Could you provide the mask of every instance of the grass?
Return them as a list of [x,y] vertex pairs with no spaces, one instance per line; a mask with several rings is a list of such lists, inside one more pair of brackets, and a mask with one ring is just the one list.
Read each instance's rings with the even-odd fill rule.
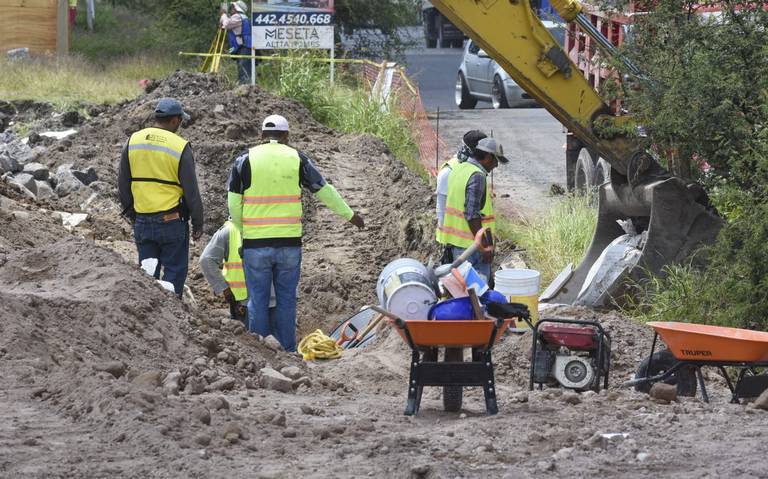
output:
[[77,108],[84,104],[114,103],[135,97],[141,93],[139,80],[147,78],[163,78],[178,67],[169,61],[161,58],[135,57],[118,60],[105,67],[98,67],[81,57],[73,56],[65,59],[47,58],[40,58],[27,61],[10,61],[0,58],[0,71],[3,71],[3,79],[0,83],[0,98],[8,100],[19,100],[23,99],[49,102],[59,109],[68,109]]
[[568,263],[573,262],[575,267],[581,261],[591,241],[595,228],[597,217],[597,211],[590,203],[589,197],[585,195],[567,195],[557,202],[553,208],[541,215],[514,223],[504,218],[499,221],[499,236],[504,240],[510,240],[525,251],[524,255],[529,267],[541,272],[543,286],[547,286]]
[[329,66],[324,63],[308,61],[309,53],[298,53],[281,62],[267,62],[259,68],[258,74],[259,84],[277,95],[295,99],[307,107],[316,120],[340,131],[347,133],[370,134],[383,140],[393,154],[410,169],[426,180],[429,176],[418,161],[418,148],[411,134],[411,128],[405,118],[397,111],[397,98],[391,97],[385,106],[370,97],[366,87],[361,84],[354,73],[337,70],[337,76],[333,87],[329,83]]

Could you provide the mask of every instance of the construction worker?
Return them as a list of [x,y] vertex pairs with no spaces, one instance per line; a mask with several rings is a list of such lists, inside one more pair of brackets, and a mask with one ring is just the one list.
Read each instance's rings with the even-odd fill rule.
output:
[[[289,122],[281,115],[270,115],[262,123],[262,139],[268,141],[244,152],[236,158],[229,180],[228,206],[232,223],[241,230],[243,241],[243,257],[249,300],[248,306],[249,330],[262,336],[273,335],[287,352],[296,351],[296,292],[300,276],[303,210],[301,200],[302,186],[313,193],[331,210],[359,228],[364,228],[363,219],[351,210],[333,186],[327,183],[307,156],[288,145],[289,133]],[[267,307],[271,282],[275,285],[276,305],[271,315]]]
[[[228,220],[210,239],[199,259],[200,268],[209,285],[213,290],[215,295],[222,295],[229,305],[231,318],[241,321],[246,327],[248,326],[247,313],[248,296],[243,266],[240,252],[242,245],[240,231]],[[274,288],[272,288],[269,301],[269,308],[275,307]]]
[[140,263],[146,258],[156,258],[159,262],[154,276],[159,279],[161,267],[163,271],[163,280],[173,284],[176,294],[181,296],[188,269],[189,236],[188,219],[192,221],[192,239],[199,240],[203,230],[203,206],[198,187],[192,149],[186,140],[176,134],[182,122],[190,118],[176,99],[162,98],[156,104],[154,126],[137,131],[131,136],[122,153],[118,177],[118,190],[123,213],[134,225],[134,235]]
[[[484,138],[479,141],[472,156],[465,162],[457,164],[451,172],[448,181],[448,193],[444,221],[441,230],[446,243],[452,247],[454,259],[459,257],[463,251],[471,245],[477,232],[483,227],[489,228],[492,234],[495,230],[495,215],[487,179],[488,174],[501,163],[508,163],[507,159],[503,154],[503,147],[493,138]],[[483,253],[477,252],[468,259],[475,269],[488,280],[491,276],[491,266],[493,250]]]
[[[226,11],[221,11],[220,26],[228,32],[227,36],[230,54],[237,55],[250,55],[252,47],[252,35],[251,24],[246,12],[247,8],[245,2],[241,1],[231,2],[229,6],[229,15]],[[251,80],[251,58],[237,58],[236,61],[238,65],[238,82],[241,84],[249,84]]]
[[448,191],[448,179],[453,167],[467,160],[474,154],[474,149],[480,140],[488,136],[480,130],[470,130],[463,136],[461,144],[455,156],[442,165],[437,176],[436,187],[436,213],[437,217],[436,240],[439,244],[443,245],[443,255],[441,259],[441,264],[449,264],[453,262],[452,248],[447,243],[441,230],[443,224]]

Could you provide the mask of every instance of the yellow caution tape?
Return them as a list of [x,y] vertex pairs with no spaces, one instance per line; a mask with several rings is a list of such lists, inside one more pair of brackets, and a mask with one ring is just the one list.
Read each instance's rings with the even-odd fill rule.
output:
[[304,360],[327,359],[336,359],[340,357],[343,350],[333,339],[325,335],[322,331],[318,329],[303,338],[298,345],[298,350],[302,355]]

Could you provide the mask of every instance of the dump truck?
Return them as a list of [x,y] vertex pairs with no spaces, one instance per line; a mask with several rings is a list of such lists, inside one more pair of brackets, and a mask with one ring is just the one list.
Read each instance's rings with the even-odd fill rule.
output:
[[[584,149],[597,155],[609,166],[604,183],[597,188],[598,214],[596,230],[584,259],[575,269],[566,268],[541,299],[553,303],[574,303],[592,267],[614,240],[626,234],[626,225],[630,224],[634,232],[645,235],[640,258],[631,275],[638,280],[650,274],[662,274],[665,265],[682,261],[703,244],[714,241],[723,221],[710,205],[706,193],[700,185],[675,177],[650,156],[647,142],[631,115],[618,115],[598,94],[588,79],[544,26],[531,2],[433,0],[432,4],[504,68],[515,81],[565,126]],[[615,46],[582,10],[581,4],[575,0],[551,0],[551,6],[561,19],[578,27],[604,55],[617,55]],[[637,68],[626,61],[628,71],[638,76]]]

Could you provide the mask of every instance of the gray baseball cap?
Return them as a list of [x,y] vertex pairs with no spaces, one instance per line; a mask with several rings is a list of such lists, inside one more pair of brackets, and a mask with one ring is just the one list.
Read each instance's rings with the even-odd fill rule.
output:
[[181,104],[178,100],[171,98],[163,98],[159,100],[155,109],[155,118],[161,118],[177,116],[181,116],[183,120],[189,120],[190,116],[184,111]]
[[490,153],[496,157],[500,163],[505,164],[510,161],[505,157],[503,153],[503,149],[502,145],[493,138],[484,138],[479,141],[475,150]]

